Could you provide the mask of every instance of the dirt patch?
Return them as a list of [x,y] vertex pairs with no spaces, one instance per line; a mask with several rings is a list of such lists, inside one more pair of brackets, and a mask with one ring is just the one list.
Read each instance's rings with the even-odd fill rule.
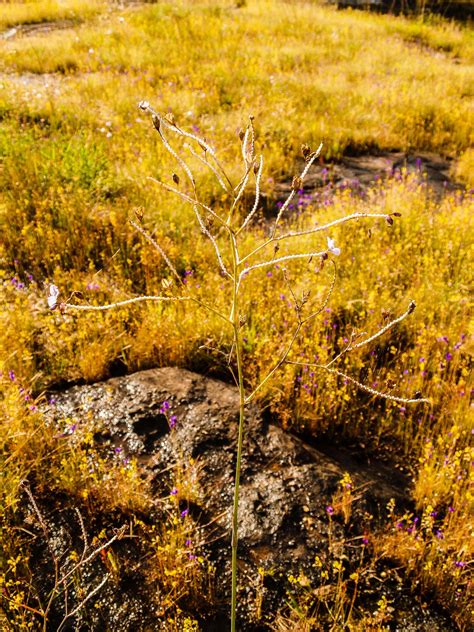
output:
[[[396,151],[386,151],[375,155],[371,154],[345,157],[338,162],[326,164],[315,164],[310,170],[305,179],[303,189],[305,194],[322,194],[328,196],[338,190],[350,189],[354,194],[364,195],[367,190],[378,182],[392,177],[402,179],[405,174],[414,176],[415,183],[428,187],[437,195],[442,196],[446,191],[461,190],[465,187],[451,179],[453,160],[449,158],[444,158],[437,154],[425,152],[411,153]],[[274,195],[277,200],[284,200],[291,190],[291,182],[286,182],[275,185]]]
[[73,28],[77,24],[72,20],[56,20],[58,21],[53,21],[18,25],[0,33],[0,39],[7,40],[17,37],[24,36],[32,36],[40,34],[46,34],[52,31]]
[[388,13],[398,15],[409,15],[432,14],[464,21],[472,20],[474,16],[474,8],[472,4],[469,0],[461,0],[457,2],[450,0],[427,0],[421,12],[419,0],[329,0],[329,4],[336,4],[338,9],[356,9],[369,10],[382,13]]

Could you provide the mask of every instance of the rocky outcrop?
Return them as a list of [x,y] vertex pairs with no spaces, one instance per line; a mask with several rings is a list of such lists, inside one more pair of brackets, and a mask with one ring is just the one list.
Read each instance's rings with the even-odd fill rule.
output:
[[[240,528],[239,559],[241,592],[239,600],[240,630],[266,629],[254,623],[258,589],[264,612],[275,612],[284,602],[288,575],[303,572],[313,586],[321,583],[320,569],[314,564],[315,556],[326,562],[341,557],[350,565],[352,559],[360,555],[365,530],[392,496],[403,504],[406,491],[393,484],[382,469],[365,466],[356,471],[353,460],[350,466],[356,499],[346,520],[331,513],[332,499],[347,468],[338,461],[288,433],[267,419],[255,408],[249,408],[247,412],[240,499]],[[238,418],[238,392],[233,386],[177,368],[165,368],[145,371],[91,385],[74,387],[56,397],[56,402],[47,412],[53,418],[69,417],[79,425],[92,416],[100,427],[99,439],[121,447],[127,454],[138,456],[141,464],[151,472],[161,472],[179,460],[199,459],[201,473],[202,501],[189,509],[195,519],[204,523],[213,522],[213,543],[208,546],[208,553],[216,567],[218,599],[223,600],[223,613],[227,611],[230,581],[230,525]],[[213,626],[212,621],[204,622],[204,629],[227,629],[225,617]],[[257,589],[258,568],[266,568],[268,580]],[[114,623],[114,630],[139,629],[117,619]],[[409,601],[411,617],[418,606]],[[398,587],[398,598],[408,599]],[[160,481],[157,475],[156,485],[159,491]]]

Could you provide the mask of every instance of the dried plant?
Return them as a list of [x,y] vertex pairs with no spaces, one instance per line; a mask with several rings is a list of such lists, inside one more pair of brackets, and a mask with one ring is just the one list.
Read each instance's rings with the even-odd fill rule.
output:
[[39,629],[45,632],[50,628],[50,615],[54,604],[62,597],[63,602],[64,614],[56,629],[59,632],[64,629],[70,620],[83,609],[86,604],[96,595],[97,595],[110,578],[108,573],[96,584],[81,585],[81,596],[77,598],[74,606],[71,605],[70,590],[72,586],[76,585],[75,592],[77,596],[77,581],[84,569],[97,558],[100,553],[106,550],[117,540],[123,536],[126,527],[119,528],[114,535],[104,543],[98,546],[91,546],[89,542],[81,513],[76,509],[77,516],[83,544],[81,553],[66,556],[57,554],[54,543],[54,539],[27,483],[23,480],[22,487],[28,497],[38,523],[43,533],[44,540],[49,551],[54,570],[54,585],[47,595],[45,603],[38,597],[38,608],[33,611],[42,621]]
[[[240,135],[243,170],[239,181],[235,186],[221,163],[215,150],[202,138],[181,128],[171,114],[161,115],[145,101],[138,104],[141,110],[148,113],[163,145],[177,164],[181,174],[172,173],[170,182],[149,178],[152,182],[190,204],[201,232],[209,241],[213,248],[220,273],[227,283],[228,311],[224,313],[208,300],[204,301],[192,295],[163,247],[142,224],[143,216],[139,210],[131,224],[155,250],[163,260],[176,281],[172,294],[132,297],[109,304],[95,306],[73,303],[73,296],[63,301],[59,300],[60,292],[56,286],[51,286],[48,299],[49,306],[64,313],[70,310],[81,311],[102,311],[146,301],[169,302],[190,302],[218,316],[232,330],[232,345],[228,360],[229,368],[239,389],[240,403],[233,509],[231,525],[232,545],[231,631],[236,629],[238,529],[239,488],[246,409],[260,391],[283,365],[306,365],[344,379],[372,395],[405,404],[427,402],[418,393],[410,399],[379,391],[360,382],[338,368],[338,362],[352,351],[370,344],[407,318],[415,310],[415,303],[411,300],[406,311],[371,335],[353,334],[345,348],[325,364],[301,362],[291,358],[291,353],[303,326],[314,320],[326,307],[335,287],[337,276],[336,258],[341,252],[327,232],[340,225],[359,220],[384,219],[390,226],[400,214],[395,212],[390,214],[358,212],[346,215],[332,221],[301,230],[287,230],[283,221],[294,196],[303,188],[305,177],[320,154],[322,145],[315,150],[306,145],[302,145],[302,155],[305,163],[301,173],[293,177],[290,191],[262,242],[245,253],[245,232],[249,230],[260,209],[262,176],[264,163],[262,155],[257,156],[253,116]],[[245,376],[242,329],[248,315],[242,313],[242,292],[248,278],[275,265],[280,266],[292,298],[292,304],[296,317],[296,325],[289,342],[257,385],[249,393]],[[310,292],[305,290],[299,298],[290,279],[289,267],[295,262],[319,260],[319,270],[327,263],[332,266],[332,279],[324,299],[316,306],[310,302]],[[211,172],[231,202],[226,212],[217,210],[200,199],[188,154]],[[326,246],[302,251],[299,246],[300,238],[319,237],[319,233],[326,234]],[[250,209],[242,216],[240,208],[245,203],[244,194],[253,182],[254,199]],[[289,248],[287,254],[276,256],[283,244]],[[164,280],[164,288],[169,290],[169,281]],[[178,141],[178,148],[171,142],[171,138]]]

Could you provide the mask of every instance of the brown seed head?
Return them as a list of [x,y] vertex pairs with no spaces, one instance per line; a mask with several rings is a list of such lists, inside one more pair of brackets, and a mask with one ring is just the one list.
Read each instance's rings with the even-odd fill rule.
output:
[[307,162],[310,158],[312,153],[311,150],[311,148],[306,144],[304,144],[301,146],[301,150],[304,158]]
[[160,120],[158,116],[154,114],[152,117],[152,121],[154,126],[157,131],[160,131]]
[[293,190],[297,190],[302,188],[303,184],[302,178],[298,176],[294,176],[292,182],[291,187]]

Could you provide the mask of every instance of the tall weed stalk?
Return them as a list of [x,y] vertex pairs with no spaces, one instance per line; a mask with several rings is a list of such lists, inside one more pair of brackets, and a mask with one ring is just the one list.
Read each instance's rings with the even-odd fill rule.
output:
[[[249,245],[248,234],[262,205],[261,188],[264,161],[262,155],[257,155],[253,116],[240,135],[243,171],[236,185],[222,165],[214,149],[201,137],[180,127],[171,114],[161,115],[146,102],[141,102],[138,107],[149,115],[163,145],[176,163],[179,173],[172,173],[170,182],[149,178],[152,183],[190,203],[201,232],[212,245],[220,273],[225,282],[223,291],[227,291],[227,312],[221,311],[213,305],[211,295],[202,300],[194,296],[164,248],[144,225],[143,213],[137,210],[131,224],[154,249],[167,265],[173,280],[163,279],[163,295],[135,296],[113,303],[94,306],[74,303],[74,295],[65,301],[60,299],[60,290],[52,284],[48,301],[50,307],[64,313],[70,310],[85,311],[100,311],[147,301],[166,302],[189,302],[218,316],[232,331],[232,345],[227,359],[228,365],[239,391],[239,417],[234,486],[234,498],[231,522],[232,575],[231,586],[231,632],[236,631],[238,537],[239,529],[239,494],[246,411],[259,392],[283,365],[304,365],[336,376],[373,395],[404,404],[428,402],[418,394],[411,398],[405,398],[376,390],[356,380],[338,367],[351,351],[372,343],[410,315],[416,307],[412,300],[404,313],[392,319],[373,334],[353,333],[344,348],[339,350],[326,364],[301,362],[292,358],[292,350],[304,326],[315,319],[327,306],[335,286],[337,275],[336,259],[342,253],[327,232],[347,222],[371,219],[386,221],[390,226],[400,214],[395,212],[390,214],[359,212],[348,214],[327,223],[300,230],[289,230],[285,224],[285,215],[290,211],[293,198],[303,188],[305,177],[322,150],[322,144],[314,151],[307,145],[302,146],[304,166],[300,174],[294,176],[288,196],[280,206],[277,215],[267,228],[267,234],[260,243]],[[245,371],[243,328],[251,314],[245,312],[243,293],[245,285],[254,274],[267,273],[277,265],[288,287],[295,316],[295,327],[287,346],[275,354],[274,361],[262,379],[252,390],[248,389]],[[293,264],[314,261],[319,271],[326,265],[331,266],[332,276],[325,296],[313,299],[310,290],[299,291],[290,274]],[[223,211],[217,204],[209,205],[200,199],[191,160],[209,170],[216,179],[230,203]],[[324,245],[303,251],[298,242],[311,236],[320,237],[320,233],[326,237]],[[253,185],[253,198],[246,192]]]

